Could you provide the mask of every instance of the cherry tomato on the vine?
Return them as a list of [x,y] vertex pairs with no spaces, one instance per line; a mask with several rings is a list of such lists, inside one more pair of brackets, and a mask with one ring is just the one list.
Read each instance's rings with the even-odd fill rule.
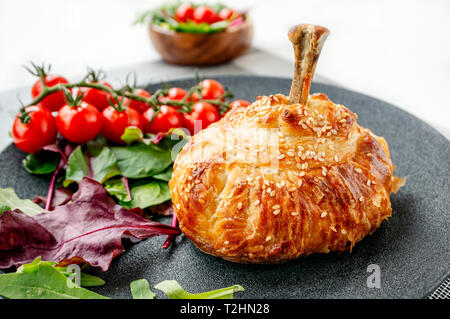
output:
[[220,18],[212,8],[207,6],[198,6],[194,11],[193,16],[193,20],[197,23],[206,23],[211,24],[220,21]]
[[229,108],[230,110],[237,107],[246,107],[250,105],[251,103],[245,100],[234,100],[236,101],[232,101],[229,105]]
[[56,122],[58,130],[63,137],[71,142],[80,144],[85,143],[95,138],[100,133],[102,125],[102,120],[101,115],[97,109],[97,108],[83,101],[79,105],[75,106],[65,105],[59,110],[56,118]]
[[185,22],[186,22],[193,19],[194,9],[190,4],[184,3],[186,4],[182,4],[176,9],[175,13],[175,17],[178,21]]
[[235,11],[229,8],[225,8],[221,9],[218,15],[223,20],[227,20],[233,17],[235,17],[239,16]]
[[113,142],[117,143],[124,144],[124,142],[121,138],[126,128],[132,126],[137,127],[143,131],[144,125],[144,121],[141,115],[136,110],[132,108],[128,108],[123,110],[117,111],[114,107],[110,106],[102,111],[103,118],[103,122],[101,132],[106,139]]
[[12,132],[13,141],[18,148],[27,153],[34,153],[41,149],[44,146],[55,142],[57,134],[56,123],[54,118],[48,109],[38,106],[31,106],[26,108],[26,112],[29,112],[28,115],[30,119],[28,123],[21,123],[20,114],[16,117],[13,124]]
[[203,99],[217,99],[222,98],[220,99],[224,100],[225,89],[224,88],[218,81],[210,79],[206,79],[200,82],[201,90],[201,94]]
[[[142,114],[148,109],[149,109],[149,105],[147,103],[131,99],[129,99],[125,97],[123,101],[123,106],[131,108]],[[151,94],[147,91],[143,89],[137,89],[133,90],[133,93],[146,98],[150,98]]]
[[183,116],[178,112],[176,108],[166,105],[162,105],[153,120],[154,112],[156,112],[152,109],[147,110],[143,115],[145,122],[145,133],[151,133],[156,134],[161,132],[164,133],[168,132],[171,128],[179,128],[183,126]]
[[[52,112],[57,111],[64,105],[66,104],[64,94],[62,91],[58,91],[47,96],[39,103],[46,108]],[[55,85],[60,83],[65,84],[69,83],[68,80],[61,76],[49,74],[44,77],[44,79],[46,86],[51,87]],[[34,84],[32,88],[31,94],[33,99],[34,99],[41,93],[43,89],[43,85],[41,80],[39,78]]]
[[[208,103],[202,102],[198,102],[193,105],[193,110],[191,114],[191,119],[195,127],[200,126],[202,130],[207,127],[212,123],[218,121],[221,117],[219,112],[217,108],[213,105]],[[199,120],[201,125],[197,124]],[[198,132],[193,132],[196,133]]]
[[190,113],[182,113],[183,119],[183,127],[187,129],[191,133],[189,134],[194,135],[195,131],[194,122],[192,118],[192,114]]
[[[109,102],[110,100],[114,104],[114,100],[112,96],[109,92],[93,88],[85,87],[81,87],[79,92],[83,94],[83,100],[88,103],[96,107],[100,112],[111,104]],[[101,84],[108,87],[112,89],[113,87],[108,83],[104,81],[100,81],[96,82],[90,82],[95,83]]]
[[[167,95],[165,96],[160,97],[159,100],[160,102],[165,103],[171,100],[174,101],[179,101],[183,99],[186,95],[187,93],[184,89],[175,87],[169,89]],[[174,106],[173,107],[178,109],[180,107]],[[189,98],[188,101],[190,100]]]

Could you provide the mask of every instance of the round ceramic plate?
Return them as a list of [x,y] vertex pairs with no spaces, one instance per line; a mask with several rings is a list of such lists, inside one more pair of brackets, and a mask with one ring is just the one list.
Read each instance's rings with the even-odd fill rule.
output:
[[[152,238],[133,245],[127,245],[127,251],[113,260],[110,270],[104,273],[91,267],[90,272],[103,277],[108,284],[92,290],[113,298],[130,298],[129,282],[146,277],[152,286],[166,279],[175,279],[187,290],[195,293],[240,283],[246,291],[236,294],[236,298],[423,298],[432,292],[450,273],[449,235],[450,191],[450,143],[440,134],[422,121],[392,105],[364,95],[329,85],[313,84],[310,92],[324,92],[335,102],[346,106],[359,115],[358,122],[386,139],[389,145],[397,176],[407,176],[407,183],[398,193],[391,196],[393,211],[392,216],[388,221],[384,221],[374,234],[357,243],[352,252],[324,254],[318,254],[277,265],[254,265],[233,263],[205,254],[197,249],[185,236],[179,236],[174,247],[162,251],[161,246],[165,238]],[[13,187],[22,198],[46,194],[49,179],[41,177],[31,176],[22,167],[23,153],[11,145],[0,154],[0,187]],[[257,96],[279,93],[288,94],[291,82],[287,79],[246,76],[217,77],[235,93],[235,97],[254,101]],[[373,272],[368,272],[368,267],[374,264],[379,266],[381,278],[379,288],[369,288],[366,281]],[[193,84],[194,79],[172,82],[168,85],[187,87]],[[152,92],[162,84],[148,86]]]

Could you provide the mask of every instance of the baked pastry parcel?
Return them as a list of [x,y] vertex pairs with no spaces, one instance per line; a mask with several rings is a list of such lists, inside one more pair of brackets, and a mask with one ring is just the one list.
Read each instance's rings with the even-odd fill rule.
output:
[[327,30],[319,26],[301,25],[292,29],[289,34],[296,52],[296,68],[289,98],[280,94],[259,97],[250,107],[233,109],[222,119],[192,137],[182,150],[175,161],[173,174],[169,184],[174,207],[182,232],[202,251],[234,262],[255,263],[271,263],[283,261],[314,253],[349,250],[365,236],[374,232],[383,220],[391,216],[390,192],[396,192],[403,181],[393,175],[394,168],[386,141],[357,124],[357,115],[344,106],[334,103],[323,93],[308,95],[312,76]]

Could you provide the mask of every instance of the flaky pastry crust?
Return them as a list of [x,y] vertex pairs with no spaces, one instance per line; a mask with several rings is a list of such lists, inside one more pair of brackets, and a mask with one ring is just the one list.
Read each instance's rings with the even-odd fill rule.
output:
[[174,207],[182,231],[198,248],[205,252],[234,262],[255,263],[270,263],[279,262],[318,252],[325,253],[350,249],[365,236],[374,232],[383,220],[391,216],[390,192],[397,190],[401,181],[393,175],[394,166],[391,161],[388,146],[385,140],[357,124],[357,116],[344,106],[335,104],[324,94],[312,94],[305,105],[296,104],[290,105],[287,97],[281,94],[261,97],[248,108],[237,108],[230,111],[224,118],[198,133],[185,145],[175,161],[173,174],[169,184]]

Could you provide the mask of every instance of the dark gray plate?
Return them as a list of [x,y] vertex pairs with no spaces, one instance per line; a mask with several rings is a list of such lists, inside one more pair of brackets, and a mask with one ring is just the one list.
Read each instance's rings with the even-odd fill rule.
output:
[[[382,224],[376,232],[356,245],[351,253],[315,255],[279,265],[247,265],[237,264],[204,254],[193,246],[183,235],[178,238],[176,247],[168,250],[159,249],[165,238],[152,238],[135,245],[129,245],[127,252],[114,260],[109,271],[105,273],[95,270],[90,271],[106,279],[107,285],[93,290],[113,298],[130,298],[129,283],[134,279],[147,278],[152,286],[165,279],[175,279],[190,292],[199,292],[236,284],[244,286],[245,292],[236,294],[238,298],[422,298],[432,292],[450,273],[449,235],[450,155],[450,143],[439,133],[419,119],[387,103],[355,92],[327,85],[313,84],[311,92],[324,92],[335,102],[345,105],[358,114],[360,124],[369,128],[376,134],[385,137],[389,144],[397,176],[408,176],[406,185],[396,194],[391,196],[393,211],[392,218]],[[22,198],[38,194],[45,195],[49,179],[29,175],[22,167],[21,161],[24,155],[13,146],[9,146],[0,155],[0,187],[13,187]],[[243,98],[251,101],[260,95],[280,93],[288,94],[291,80],[278,78],[233,76],[229,77],[216,77],[233,91],[237,98]],[[381,272],[381,285],[380,289],[367,287],[367,267],[372,264],[379,265]],[[188,86],[193,84],[193,80],[171,82],[175,86]],[[148,88],[153,92],[159,85],[153,85]]]

